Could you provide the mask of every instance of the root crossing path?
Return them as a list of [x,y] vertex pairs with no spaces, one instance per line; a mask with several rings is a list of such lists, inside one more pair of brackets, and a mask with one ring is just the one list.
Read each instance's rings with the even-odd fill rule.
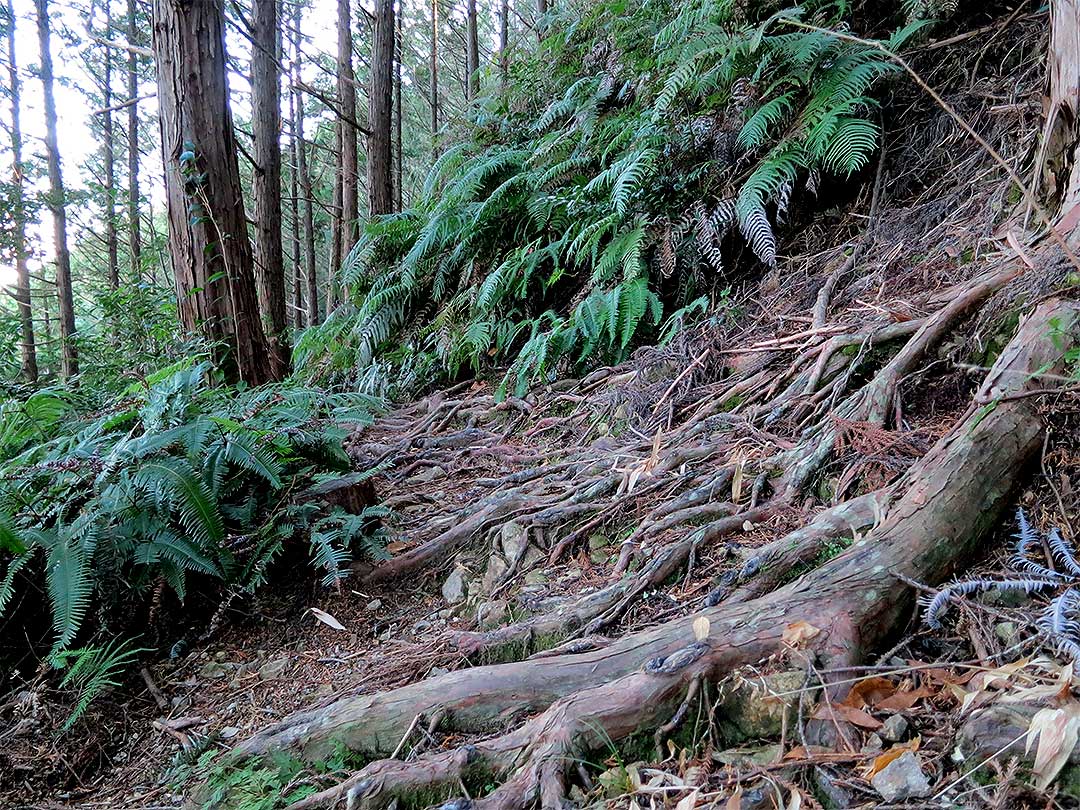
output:
[[[554,387],[537,398],[498,403],[481,391],[452,390],[391,415],[357,438],[353,452],[364,465],[392,461],[400,481],[435,470],[452,478],[468,466],[473,484],[440,520],[421,516],[406,525],[409,547],[385,564],[358,573],[368,582],[405,583],[416,573],[452,567],[459,554],[503,555],[503,565],[488,568],[488,594],[513,590],[541,550],[548,564],[586,553],[590,533],[611,526],[625,526],[615,563],[600,585],[490,627],[448,634],[438,641],[473,665],[383,692],[351,696],[293,715],[239,744],[229,755],[233,764],[282,752],[314,763],[344,744],[365,765],[336,783],[291,805],[299,808],[423,806],[461,798],[482,809],[559,808],[589,756],[641,737],[660,746],[714,687],[743,667],[826,671],[859,665],[888,646],[912,618],[916,583],[937,584],[974,560],[1043,436],[1038,395],[1062,368],[1077,331],[1078,305],[1054,298],[1029,311],[970,399],[927,450],[905,434],[899,385],[923,364],[949,332],[1017,275],[1006,267],[961,285],[918,320],[863,328],[817,327],[755,348],[723,372],[701,358],[712,351],[707,343],[688,347],[680,366],[650,383],[648,362],[640,361]],[[787,530],[759,547],[731,551],[737,562],[694,593],[674,618],[626,627],[643,594],[688,581],[695,564],[724,557],[733,538],[774,517],[783,517]],[[868,475],[865,467],[842,463],[853,426],[911,459],[896,475]],[[500,540],[511,522],[527,542],[508,550]],[[819,482],[826,477],[836,485],[831,502],[821,495]],[[820,551],[855,539],[835,556]]]

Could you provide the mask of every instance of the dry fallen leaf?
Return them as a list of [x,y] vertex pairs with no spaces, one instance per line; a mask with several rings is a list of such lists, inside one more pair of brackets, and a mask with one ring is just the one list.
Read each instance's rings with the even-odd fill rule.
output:
[[675,810],[692,810],[696,805],[698,797],[698,790],[694,789],[680,800],[677,804]]
[[738,785],[735,790],[726,802],[726,810],[741,810],[742,804],[742,790],[741,785]]
[[883,677],[876,676],[862,679],[854,684],[842,704],[856,708],[862,708],[866,706],[875,707],[883,700],[893,695],[896,691],[896,686],[889,680]]
[[1044,708],[1037,712],[1032,719],[1027,734],[1026,751],[1030,751],[1035,738],[1038,737],[1038,746],[1032,771],[1036,778],[1036,787],[1040,790],[1045,790],[1056,777],[1069,758],[1076,745],[1080,731],[1080,704],[1072,703],[1062,709]]
[[705,640],[708,637],[710,629],[710,620],[705,616],[698,616],[693,623],[693,630],[696,640],[700,642]]
[[877,730],[884,724],[861,709],[841,704],[830,706],[824,703],[819,705],[812,715],[813,719],[824,720],[836,720],[843,721],[862,728]]
[[309,607],[308,610],[318,621],[336,630],[344,631],[346,628],[335,617],[328,613],[317,608]]
[[802,797],[798,789],[792,788],[790,795],[789,800],[786,806],[785,810],[800,810]]
[[874,704],[875,709],[890,711],[902,711],[912,708],[920,699],[930,697],[935,693],[929,687],[922,686],[905,692],[897,692],[892,695],[881,700]]
[[782,639],[784,643],[792,647],[796,647],[818,635],[821,631],[816,627],[803,620],[798,620],[788,624],[782,635]]
[[876,757],[867,774],[866,778],[870,779],[907,751],[914,752],[918,750],[921,740],[918,735],[911,740],[905,743],[894,745],[893,747]]
[[393,554],[399,553],[409,547],[409,544],[401,541],[392,541],[385,546],[385,549],[388,553]]

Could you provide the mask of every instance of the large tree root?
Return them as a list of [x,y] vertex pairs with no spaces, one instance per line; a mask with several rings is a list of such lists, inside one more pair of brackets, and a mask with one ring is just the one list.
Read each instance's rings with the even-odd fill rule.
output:
[[[1056,299],[1042,304],[1022,325],[989,374],[975,401],[993,404],[971,409],[896,485],[893,503],[872,530],[851,548],[777,591],[742,601],[723,602],[700,613],[627,636],[597,650],[457,671],[385,693],[346,698],[324,708],[293,715],[236,747],[233,760],[285,750],[313,760],[324,756],[339,742],[369,757],[389,756],[416,725],[418,716],[440,719],[442,730],[493,735],[452,751],[422,755],[411,761],[376,760],[340,786],[305,801],[303,806],[328,805],[347,793],[352,804],[379,809],[395,799],[430,801],[459,794],[470,768],[483,770],[502,785],[473,801],[478,807],[514,810],[538,802],[545,807],[559,807],[571,763],[608,743],[663,725],[699,679],[721,680],[737,667],[785,652],[785,630],[797,621],[813,629],[803,634],[806,651],[827,668],[855,664],[886,642],[908,620],[913,601],[909,580],[939,583],[974,556],[986,531],[993,526],[1024,463],[1040,446],[1041,425],[1033,397],[1017,395],[1042,385],[1031,377],[1059,366],[1076,327],[1078,308]],[[708,618],[709,632],[704,641],[695,637],[694,618]]]

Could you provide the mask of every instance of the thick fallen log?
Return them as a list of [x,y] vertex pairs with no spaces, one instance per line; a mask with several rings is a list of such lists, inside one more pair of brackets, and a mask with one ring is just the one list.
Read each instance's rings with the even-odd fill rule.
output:
[[[1070,302],[1051,299],[1027,317],[990,372],[973,405],[957,423],[896,485],[894,499],[879,524],[852,548],[778,590],[756,598],[726,604],[628,636],[598,650],[457,671],[385,693],[345,698],[324,708],[298,713],[244,742],[233,751],[232,762],[284,750],[313,761],[327,755],[337,742],[368,757],[388,756],[417,723],[417,716],[441,723],[441,730],[495,735],[451,751],[421,756],[413,761],[376,760],[342,784],[297,803],[294,808],[328,806],[348,793],[350,805],[377,808],[418,793],[451,796],[470,772],[482,771],[501,785],[473,802],[477,807],[515,810],[538,802],[556,808],[563,797],[568,764],[611,742],[664,725],[694,683],[725,678],[736,668],[788,651],[789,626],[802,622],[804,647],[797,655],[814,655],[823,668],[856,665],[889,641],[908,620],[915,599],[909,580],[938,584],[976,556],[986,533],[995,523],[1025,463],[1040,446],[1042,429],[1034,397],[1017,395],[1046,385],[1032,376],[1054,371],[1075,336],[1079,308]],[[702,640],[695,635],[695,619],[708,618],[709,634]],[[519,719],[540,712],[521,725]]]

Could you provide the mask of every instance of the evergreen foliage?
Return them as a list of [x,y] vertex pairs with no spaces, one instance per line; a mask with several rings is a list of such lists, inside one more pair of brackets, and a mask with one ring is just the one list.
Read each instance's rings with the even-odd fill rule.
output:
[[[777,230],[794,196],[812,194],[822,174],[847,179],[867,166],[880,138],[871,88],[896,68],[882,51],[792,24],[792,20],[843,31],[847,5],[813,0],[803,7],[777,11],[762,3],[749,10],[725,0],[652,1],[630,8],[619,0],[556,12],[539,52],[515,65],[512,92],[485,101],[469,134],[437,159],[413,208],[371,221],[342,268],[341,282],[352,294],[346,307],[299,339],[296,360],[305,375],[325,381],[354,383],[383,394],[494,362],[508,364],[501,390],[522,393],[531,382],[548,378],[561,363],[618,362],[640,337],[655,335],[665,308],[678,309],[718,289],[717,278],[745,252],[770,269],[777,265]],[[920,26],[902,27],[886,45],[898,49]]]
[[22,402],[9,401],[0,406],[0,542],[7,553],[0,581],[0,615],[37,560],[41,564],[51,607],[55,654],[68,648],[83,632],[89,612],[96,608],[101,616],[164,581],[182,601],[193,577],[221,581],[238,591],[251,591],[265,580],[267,567],[287,539],[301,529],[311,533],[311,561],[328,583],[340,578],[343,564],[357,551],[376,558],[384,556],[380,535],[372,531],[375,520],[387,512],[374,507],[359,515],[322,511],[318,503],[288,504],[284,494],[321,474],[348,469],[340,423],[368,423],[380,403],[364,394],[331,394],[296,386],[269,386],[244,392],[209,386],[207,364],[181,364],[129,389],[120,401],[86,416],[76,395],[64,390],[41,390]]

